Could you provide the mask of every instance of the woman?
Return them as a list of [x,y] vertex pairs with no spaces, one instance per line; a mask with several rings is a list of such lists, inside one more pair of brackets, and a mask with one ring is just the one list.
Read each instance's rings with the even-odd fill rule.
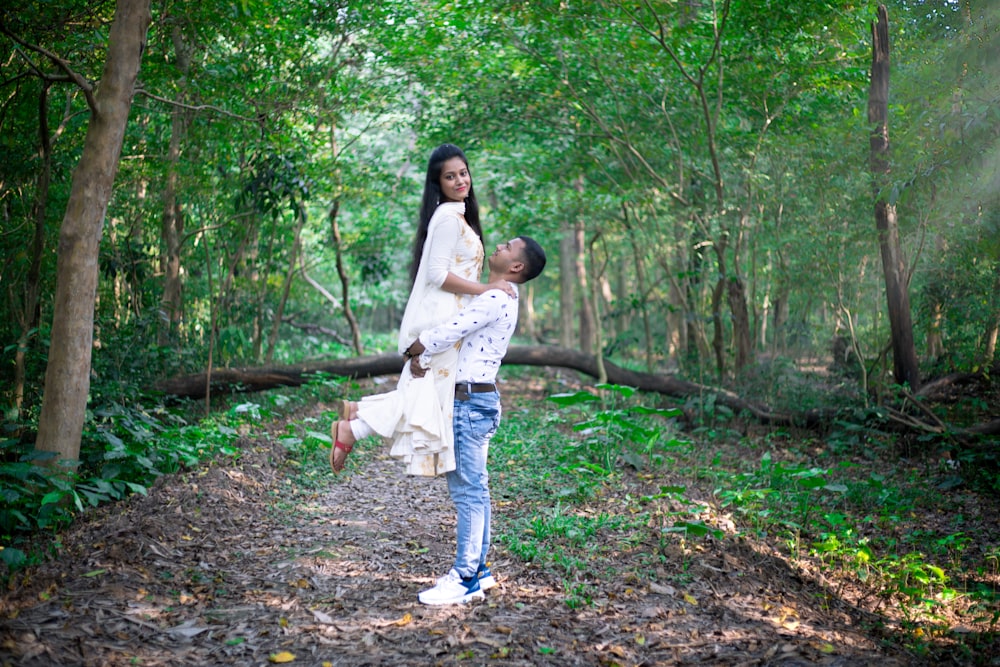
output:
[[[410,270],[412,288],[400,326],[398,351],[402,354],[422,331],[433,327],[455,314],[474,296],[498,287],[516,297],[516,290],[505,281],[488,285],[479,282],[483,264],[484,248],[478,208],[466,157],[458,146],[443,144],[433,151],[429,160]],[[425,377],[414,379],[405,363],[396,391],[366,397],[357,403],[341,402],[340,420],[334,423],[332,430],[334,445],[331,449],[330,460],[333,470],[339,473],[356,440],[373,434],[392,439],[391,455],[403,459],[410,474],[432,476],[454,470],[452,420],[457,349],[445,354],[437,355]]]

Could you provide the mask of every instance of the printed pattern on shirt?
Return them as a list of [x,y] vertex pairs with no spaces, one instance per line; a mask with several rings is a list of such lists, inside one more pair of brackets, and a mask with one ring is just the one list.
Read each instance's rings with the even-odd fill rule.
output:
[[518,301],[499,290],[490,290],[476,298],[451,320],[420,335],[420,339],[430,355],[437,353],[458,341],[463,341],[459,353],[456,380],[462,382],[494,382],[501,362],[516,328],[518,309]]

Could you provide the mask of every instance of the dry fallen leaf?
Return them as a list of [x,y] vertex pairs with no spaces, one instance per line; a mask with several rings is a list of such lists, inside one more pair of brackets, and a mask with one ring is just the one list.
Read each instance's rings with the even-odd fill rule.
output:
[[652,581],[649,585],[650,592],[662,595],[673,596],[676,594],[676,590],[673,586],[667,585],[662,585]]
[[291,662],[295,660],[295,655],[287,651],[281,651],[283,652],[276,653],[269,656],[269,661],[272,663],[286,663]]
[[697,606],[698,602],[696,598],[688,593],[684,593],[683,596],[684,601],[693,606]]
[[329,615],[323,612],[317,610],[313,610],[314,617],[318,622],[326,624],[333,624],[333,618]]
[[404,616],[397,620],[394,624],[401,627],[407,625],[413,621],[411,613],[405,613]]

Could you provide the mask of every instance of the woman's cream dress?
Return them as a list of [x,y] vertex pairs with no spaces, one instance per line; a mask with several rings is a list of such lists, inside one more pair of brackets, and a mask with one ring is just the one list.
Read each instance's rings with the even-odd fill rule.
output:
[[[404,365],[396,391],[364,397],[358,404],[358,416],[380,435],[392,440],[391,455],[405,461],[409,475],[435,476],[455,469],[453,429],[452,422],[458,347],[433,356],[430,369],[423,378],[413,379],[408,363]],[[479,283],[484,257],[482,241],[464,219],[465,203],[447,202],[439,205],[430,221],[419,267],[400,327],[398,350],[402,354],[422,331],[432,328],[454,315],[472,299],[472,295],[458,295],[443,291],[441,287],[448,272],[470,281]]]

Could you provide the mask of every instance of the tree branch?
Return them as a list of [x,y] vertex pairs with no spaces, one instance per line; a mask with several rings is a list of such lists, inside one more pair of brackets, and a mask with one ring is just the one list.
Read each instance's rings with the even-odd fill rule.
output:
[[135,92],[145,97],[171,106],[193,111],[211,111],[223,116],[225,116],[246,122],[257,123],[261,119],[248,117],[228,111],[212,105],[190,105],[160,96],[138,87]]
[[[97,108],[92,84],[85,78],[73,70],[67,61],[54,53],[40,46],[28,43],[10,31],[5,24],[0,23],[0,32],[8,37],[23,48],[41,55],[48,59],[66,74],[68,79],[77,85],[84,93],[90,110],[96,113]],[[45,75],[26,55],[19,51],[31,68],[43,79],[50,79],[49,75]]]

